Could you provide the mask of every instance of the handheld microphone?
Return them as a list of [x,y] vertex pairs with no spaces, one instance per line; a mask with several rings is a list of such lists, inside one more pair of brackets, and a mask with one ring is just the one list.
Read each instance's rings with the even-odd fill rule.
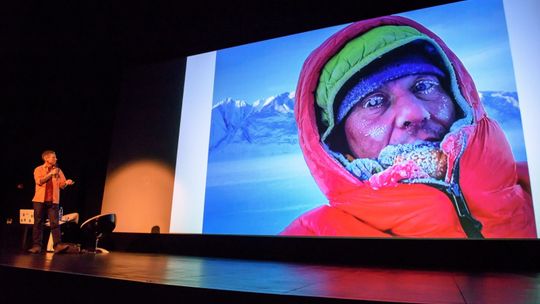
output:
[[55,165],[53,165],[51,166],[51,170],[56,170],[55,174],[53,175],[55,178],[59,177],[59,170],[60,170],[58,166],[57,165],[56,163]]

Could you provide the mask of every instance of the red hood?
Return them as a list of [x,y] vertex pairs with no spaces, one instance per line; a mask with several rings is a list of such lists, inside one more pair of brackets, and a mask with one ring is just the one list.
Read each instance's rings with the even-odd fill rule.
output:
[[[352,24],[331,37],[312,53],[305,62],[301,72],[296,92],[296,103],[295,114],[299,130],[299,140],[307,165],[320,188],[329,200],[331,206],[338,208],[380,231],[390,231],[393,235],[412,236],[458,237],[464,235],[452,203],[443,192],[426,184],[400,184],[375,190],[366,181],[362,181],[348,172],[333,156],[329,155],[321,143],[314,96],[320,77],[320,72],[329,59],[354,37],[380,25],[404,25],[412,27],[432,38],[442,49],[453,66],[460,92],[472,109],[472,124],[463,128],[445,140],[450,169],[456,168],[454,162],[461,153],[459,164],[460,170],[459,183],[471,212],[484,226],[483,232],[485,237],[536,237],[536,232],[530,194],[517,185],[516,165],[509,145],[500,127],[487,117],[471,77],[459,60],[437,36],[422,26],[408,19],[400,17],[382,17]],[[448,147],[452,145],[459,145],[463,138],[463,147]]]

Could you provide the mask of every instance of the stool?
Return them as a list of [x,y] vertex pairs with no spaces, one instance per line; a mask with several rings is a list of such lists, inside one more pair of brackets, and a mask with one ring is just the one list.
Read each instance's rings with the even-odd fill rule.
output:
[[95,216],[89,219],[82,223],[80,227],[82,233],[86,240],[85,245],[83,248],[90,252],[94,252],[96,253],[103,252],[107,252],[106,250],[98,247],[98,243],[101,238],[106,235],[111,233],[115,229],[116,223],[116,214],[112,213]]

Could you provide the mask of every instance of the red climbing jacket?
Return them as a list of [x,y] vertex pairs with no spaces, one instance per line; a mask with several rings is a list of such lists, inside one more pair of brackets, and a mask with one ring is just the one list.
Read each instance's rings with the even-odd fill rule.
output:
[[[302,69],[296,93],[295,115],[299,130],[299,140],[305,159],[313,177],[328,200],[328,205],[321,206],[302,215],[292,222],[281,234],[286,235],[310,235],[367,237],[506,238],[536,238],[536,230],[530,190],[521,185],[528,180],[526,164],[518,168],[505,135],[497,123],[487,117],[472,79],[460,61],[437,36],[422,26],[408,19],[400,17],[383,17],[355,23],[345,28],[328,39],[307,58]],[[437,46],[450,67],[453,79],[453,88],[462,99],[461,108],[469,118],[468,122],[451,130],[441,143],[441,148],[448,158],[448,168],[445,180],[439,183],[420,182],[410,183],[399,182],[391,183],[383,173],[379,179],[361,180],[350,173],[324,148],[324,131],[332,133],[333,119],[326,123],[327,129],[321,126],[321,108],[325,108],[325,102],[331,106],[334,100],[319,101],[316,92],[321,84],[336,75],[321,75],[330,59],[355,37],[381,25],[395,25],[395,34],[390,38],[385,38],[385,46],[364,47],[365,57],[371,52],[383,54],[393,48],[393,41],[401,45],[415,39],[424,39]],[[347,71],[336,71],[344,75],[338,77],[349,77]],[[401,35],[403,27],[408,34]],[[332,83],[327,91],[333,90]]]

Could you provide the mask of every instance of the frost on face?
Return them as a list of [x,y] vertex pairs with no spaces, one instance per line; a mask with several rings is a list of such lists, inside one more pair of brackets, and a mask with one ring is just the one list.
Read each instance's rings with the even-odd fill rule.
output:
[[365,136],[370,137],[375,140],[381,140],[386,132],[387,126],[377,126],[379,127],[375,127],[369,130],[367,134],[365,134]]
[[452,112],[450,109],[450,106],[452,103],[446,95],[441,98],[441,102],[438,103],[438,107],[437,111],[435,115],[437,118],[445,120],[449,120]]

